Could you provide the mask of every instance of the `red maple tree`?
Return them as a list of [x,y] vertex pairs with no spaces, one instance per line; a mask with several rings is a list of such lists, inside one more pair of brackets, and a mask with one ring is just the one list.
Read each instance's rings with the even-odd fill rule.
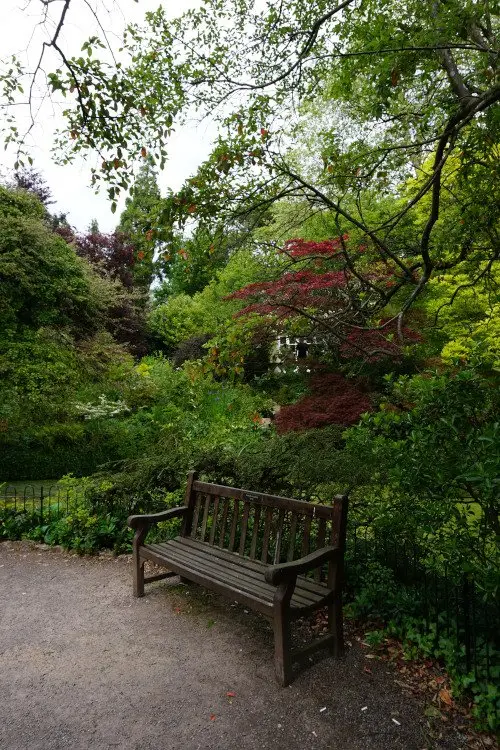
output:
[[[341,358],[362,357],[371,362],[385,357],[399,357],[402,353],[402,339],[416,340],[416,334],[406,327],[398,329],[393,321],[381,321],[376,326],[369,324],[374,313],[381,309],[386,290],[397,285],[398,281],[391,266],[372,266],[362,257],[367,248],[365,244],[358,247],[363,273],[349,261],[345,248],[349,238],[344,235],[335,239],[317,242],[295,238],[286,242],[280,252],[289,259],[281,275],[274,280],[252,283],[232,293],[227,299],[249,302],[235,315],[242,316],[253,314],[263,316],[278,329],[284,329],[287,320],[301,317],[310,323],[310,336],[318,335],[335,346]],[[290,268],[296,264],[300,267],[295,270]],[[351,247],[349,257],[354,253]]]

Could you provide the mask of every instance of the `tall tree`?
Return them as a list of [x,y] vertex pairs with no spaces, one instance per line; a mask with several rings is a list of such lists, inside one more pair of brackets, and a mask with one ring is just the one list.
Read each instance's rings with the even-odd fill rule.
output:
[[[371,252],[393,270],[395,283],[390,289],[373,285],[373,314],[394,300],[401,334],[404,316],[434,274],[466,262],[470,283],[488,273],[500,250],[495,228],[478,254],[469,239],[481,225],[481,212],[476,211],[473,228],[466,221],[449,246],[439,241],[443,194],[449,192],[443,178],[449,159],[455,159],[457,184],[490,184],[499,174],[493,151],[499,142],[498,13],[488,0],[426,0],[402,4],[399,0],[344,0],[333,6],[326,0],[269,0],[264,11],[256,0],[208,0],[171,21],[163,9],[147,14],[145,28],[130,27],[124,43],[130,60],[113,68],[93,54],[63,61],[62,68],[49,76],[53,89],[75,97],[75,106],[67,110],[68,126],[58,143],[69,155],[90,149],[100,152],[102,166],[93,172],[94,182],[106,182],[111,201],[130,184],[135,158],[151,156],[162,166],[167,156],[166,145],[173,123],[182,123],[194,110],[218,118],[221,128],[212,155],[164,208],[163,222],[170,223],[198,215],[206,220],[237,216],[266,207],[282,197],[306,200],[313,208],[334,211],[341,233],[362,235]],[[307,118],[320,98],[331,107],[315,138],[315,151],[305,165],[287,154],[298,110]],[[372,194],[395,195],[398,185],[419,173],[418,190],[399,201],[387,201],[385,214],[373,222],[366,212]],[[493,228],[498,209],[493,196],[484,192],[483,214]],[[410,214],[416,216],[410,241],[400,236],[400,226]],[[360,273],[357,255],[344,248],[345,264],[353,273]],[[15,69],[4,81],[8,96],[12,96]],[[89,52],[99,46],[95,38],[85,48]]]
[[134,284],[148,291],[154,277],[155,250],[160,244],[158,237],[158,219],[161,197],[160,191],[157,180],[157,175],[151,159],[146,159],[140,170],[131,190],[131,196],[126,199],[126,206],[121,215],[117,230],[126,235],[134,249],[134,263],[133,272]]

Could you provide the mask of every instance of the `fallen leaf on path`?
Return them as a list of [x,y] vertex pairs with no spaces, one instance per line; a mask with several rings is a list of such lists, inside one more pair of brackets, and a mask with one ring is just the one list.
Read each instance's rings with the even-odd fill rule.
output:
[[216,717],[216,715],[212,714],[210,716],[210,720],[213,721],[215,721]]
[[444,688],[439,691],[439,697],[441,701],[450,706],[453,705],[453,700],[451,695],[449,691],[445,688]]

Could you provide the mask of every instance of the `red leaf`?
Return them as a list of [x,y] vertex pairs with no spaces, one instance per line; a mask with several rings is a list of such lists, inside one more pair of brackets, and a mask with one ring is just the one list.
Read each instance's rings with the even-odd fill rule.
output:
[[229,691],[226,693],[227,697],[236,697],[236,693],[232,691]]
[[210,714],[210,721],[215,721],[216,717],[216,715],[212,714]]

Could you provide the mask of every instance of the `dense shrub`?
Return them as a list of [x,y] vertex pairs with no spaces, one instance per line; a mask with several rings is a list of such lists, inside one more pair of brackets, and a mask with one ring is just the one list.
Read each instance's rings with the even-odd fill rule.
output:
[[211,335],[205,334],[195,335],[181,342],[177,348],[173,353],[171,357],[172,364],[176,367],[180,366],[186,361],[202,359],[207,354],[205,345],[209,340]]

